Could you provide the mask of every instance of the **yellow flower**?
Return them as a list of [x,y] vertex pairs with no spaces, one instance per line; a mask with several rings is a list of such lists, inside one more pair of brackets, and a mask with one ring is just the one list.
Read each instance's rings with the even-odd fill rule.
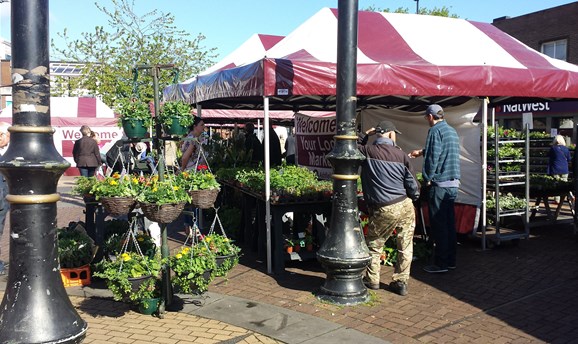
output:
[[173,190],[176,190],[174,191],[179,190],[179,187],[177,186],[173,186]]
[[225,243],[226,242],[229,242],[229,239],[228,238],[224,238]]
[[212,239],[212,238],[208,236],[204,238],[206,239],[205,240],[207,243],[211,241]]
[[118,185],[118,182],[115,180],[110,180],[109,183],[111,185]]
[[143,237],[139,237],[138,236],[137,241],[142,242],[144,241],[144,238]]
[[184,249],[183,247],[182,253],[185,254],[189,252],[190,250],[190,248],[189,247],[185,247]]
[[175,257],[178,259],[181,259],[182,257],[183,256],[179,253],[178,255],[177,253]]
[[154,187],[152,190],[152,192],[156,192],[158,190],[157,187]]
[[133,178],[132,180],[133,184],[138,184],[138,179],[137,178]]
[[130,255],[126,253],[123,253],[121,256],[121,257],[123,260],[123,261],[127,262],[125,261],[130,261],[132,259]]

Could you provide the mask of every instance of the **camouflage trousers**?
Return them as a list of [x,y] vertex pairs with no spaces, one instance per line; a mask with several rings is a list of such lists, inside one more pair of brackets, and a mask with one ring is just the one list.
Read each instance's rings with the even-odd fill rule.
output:
[[370,283],[375,284],[379,284],[380,280],[380,268],[381,270],[380,258],[385,243],[393,233],[395,229],[397,233],[397,250],[398,252],[397,261],[392,279],[395,281],[400,281],[407,282],[409,278],[411,265],[413,257],[413,240],[415,225],[415,210],[412,202],[408,197],[403,201],[392,205],[384,206],[380,208],[370,208],[369,215],[368,231],[366,236],[366,240],[371,257],[371,262],[367,269],[367,278]]

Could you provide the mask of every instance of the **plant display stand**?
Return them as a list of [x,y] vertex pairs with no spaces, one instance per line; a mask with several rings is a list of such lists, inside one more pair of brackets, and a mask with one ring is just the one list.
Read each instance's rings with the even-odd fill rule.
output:
[[[530,195],[529,190],[529,131],[526,125],[524,139],[500,137],[497,129],[493,140],[488,142],[488,152],[493,151],[493,162],[488,162],[488,172],[485,192],[486,200],[483,204],[483,212],[481,238],[483,250],[494,245],[499,245],[505,241],[511,241],[516,243],[521,239],[529,238],[529,209],[528,202]],[[520,217],[522,221],[521,226],[504,225],[505,221]],[[514,190],[523,190],[522,194],[518,192],[513,195]],[[499,127],[496,121],[495,128]],[[520,201],[520,195],[524,201]]]

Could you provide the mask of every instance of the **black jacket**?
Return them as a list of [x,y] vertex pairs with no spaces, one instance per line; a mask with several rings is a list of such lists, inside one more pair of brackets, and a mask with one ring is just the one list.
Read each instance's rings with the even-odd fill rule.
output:
[[386,139],[378,139],[379,144],[364,146],[368,139],[364,138],[358,148],[366,157],[362,164],[362,171],[361,178],[364,198],[368,205],[381,207],[382,206],[394,204],[402,201],[407,197],[416,202],[419,198],[419,193],[420,187],[413,173],[411,164],[406,153],[402,151],[399,147],[392,145],[393,141]]

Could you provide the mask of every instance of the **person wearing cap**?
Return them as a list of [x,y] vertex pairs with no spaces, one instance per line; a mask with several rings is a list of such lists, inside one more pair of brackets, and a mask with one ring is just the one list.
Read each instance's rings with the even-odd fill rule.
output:
[[[415,224],[415,211],[413,202],[418,200],[420,187],[415,177],[407,154],[395,145],[396,134],[401,134],[392,122],[386,120],[379,123],[377,127],[367,130],[359,145],[359,149],[366,158],[362,163],[361,179],[364,198],[367,204],[369,212],[369,222],[366,240],[371,256],[371,261],[368,267],[364,283],[370,289],[379,289],[380,283],[380,258],[385,243],[395,230],[397,234],[397,242],[398,257],[393,276],[388,289],[393,292],[402,296],[407,295],[411,264],[413,257],[413,240]],[[372,145],[366,145],[370,135],[377,135],[376,139]]]
[[410,157],[414,158],[420,156],[424,157],[422,172],[424,182],[428,187],[428,203],[430,224],[434,245],[434,264],[423,267],[427,273],[443,273],[456,268],[456,255],[457,239],[455,221],[454,204],[460,183],[460,151],[459,140],[456,130],[449,125],[444,119],[444,112],[441,106],[435,104],[428,106],[424,115],[430,126],[426,140],[425,149],[415,150],[410,153]]

